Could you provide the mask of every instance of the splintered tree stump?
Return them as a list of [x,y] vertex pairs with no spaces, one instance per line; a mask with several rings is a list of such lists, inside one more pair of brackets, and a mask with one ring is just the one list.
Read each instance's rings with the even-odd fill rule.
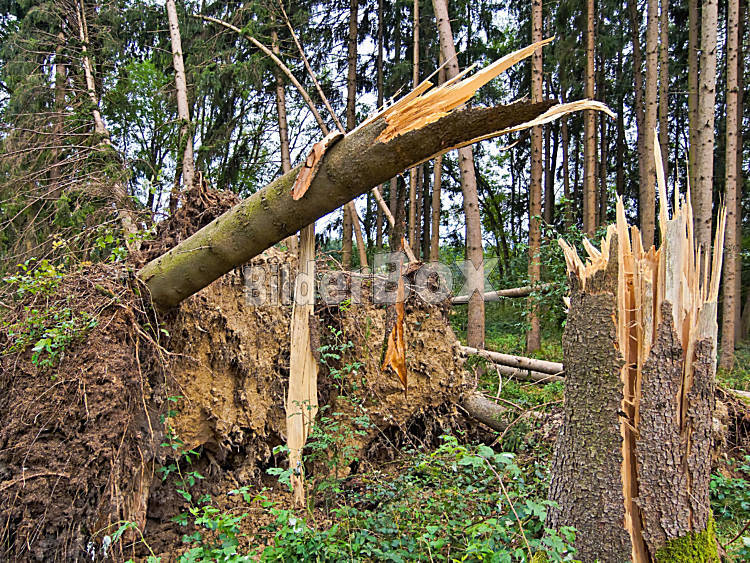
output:
[[[643,250],[639,230],[626,224],[622,201],[618,201],[617,225],[610,226],[600,251],[585,243],[589,257],[585,265],[572,247],[561,241],[566,257],[571,288],[569,316],[563,336],[565,379],[564,421],[555,448],[549,497],[558,504],[548,519],[552,528],[576,527],[576,559],[593,563],[701,561],[719,561],[709,501],[711,430],[714,402],[716,343],[716,306],[722,257],[724,217],[720,212],[714,254],[694,246],[690,202],[676,202],[674,217],[669,221],[665,207],[660,213],[662,247]],[[662,186],[661,203],[666,206],[666,195]]]

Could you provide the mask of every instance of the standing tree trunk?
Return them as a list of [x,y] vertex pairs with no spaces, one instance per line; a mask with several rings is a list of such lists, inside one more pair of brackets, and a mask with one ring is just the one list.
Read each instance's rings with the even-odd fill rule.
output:
[[[431,207],[432,217],[431,224],[432,224],[429,259],[432,261],[439,261],[439,255],[440,228],[441,208],[442,169],[442,154],[434,159],[433,178],[433,187]],[[438,84],[442,84],[445,80],[445,70],[442,66],[444,60],[441,51],[439,58]]]
[[[558,142],[556,126],[548,125],[544,131],[544,195],[543,218],[544,222],[548,225],[552,225],[554,218],[554,179],[556,167],[557,147]],[[547,97],[550,98],[550,93],[549,82],[547,82]],[[552,134],[554,129],[554,147],[553,149]]]
[[[278,117],[282,173],[285,174],[291,170],[291,163],[289,139],[287,114],[286,110],[285,87],[282,73],[278,67],[274,65],[274,71],[276,86],[277,117]],[[290,252],[297,254],[299,249],[298,240],[298,235],[294,234],[286,239],[286,245]],[[272,51],[278,56],[280,52],[276,30],[274,29],[271,34],[272,42]],[[314,224],[310,227],[314,229]]]
[[727,211],[727,228],[725,242],[725,258],[723,276],[723,298],[720,366],[725,369],[731,369],[734,363],[736,310],[740,301],[736,285],[737,265],[736,257],[738,252],[737,227],[738,157],[738,115],[737,111],[739,94],[738,63],[739,29],[739,0],[729,0],[727,11],[727,35],[726,39],[727,59],[726,146],[725,171],[725,204]]
[[[84,2],[80,0],[77,6],[79,11],[78,18],[82,60],[88,95],[92,105],[92,116],[94,120],[95,133],[98,137],[97,142],[108,147],[113,150],[109,134],[101,115],[99,108],[99,101],[96,91],[91,61],[88,52],[88,32]],[[135,236],[138,231],[135,220],[129,210],[131,202],[124,185],[117,180],[112,187],[112,198],[117,208],[118,217],[121,223],[125,237],[125,244],[129,250],[136,250],[140,249],[140,243]]]
[[566,229],[570,228],[573,223],[572,196],[570,182],[569,157],[569,141],[568,120],[565,116],[561,121],[562,164],[563,184],[563,192],[565,200],[564,213],[564,224]]
[[[552,509],[548,521],[552,528],[576,527],[576,558],[586,562],[619,563],[628,559],[635,563],[692,561],[719,562],[712,521],[709,496],[717,323],[716,316],[721,260],[722,228],[717,229],[716,253],[705,284],[700,274],[697,253],[688,229],[689,203],[678,206],[673,219],[667,220],[665,206],[660,214],[662,246],[654,253],[645,251],[637,229],[628,227],[621,199],[617,206],[617,227],[610,227],[600,255],[590,252],[591,265],[583,266],[574,249],[563,242],[571,286],[570,311],[563,337],[565,380],[564,420],[555,447],[549,496],[558,506]],[[662,183],[659,194],[666,200],[666,188]],[[690,300],[681,299],[686,294],[696,296]]]
[[700,24],[699,5],[698,0],[688,0],[689,21],[688,54],[688,114],[689,128],[688,165],[688,179],[691,190],[695,189],[697,185],[697,170],[698,132],[699,70],[699,36]]
[[694,212],[694,226],[697,242],[707,248],[711,244],[712,216],[713,167],[715,133],[714,128],[715,110],[716,80],[717,14],[718,4],[717,0],[705,0],[702,6],[700,78],[700,89],[698,109],[698,145],[696,179],[696,184],[692,189],[692,201]]
[[[195,168],[193,150],[193,134],[189,111],[186,75],[184,65],[179,24],[176,8],[175,0],[166,0],[166,8],[168,17],[174,70],[178,113],[178,118],[181,124],[179,146],[182,150],[181,161],[181,171],[184,188],[191,188],[194,182]],[[178,170],[175,177],[179,177],[180,170]],[[175,178],[175,185],[179,184]]]
[[[743,102],[744,92],[744,65],[745,67],[743,48],[745,33],[746,0],[739,0],[738,51],[737,55],[738,73],[737,134],[738,149],[736,153],[737,163],[736,169],[738,176],[736,224],[736,242],[739,249],[742,239],[742,204],[744,180],[743,165],[743,126],[744,106]],[[736,272],[735,276],[736,292],[735,343],[742,340],[746,334],[743,330],[742,315],[742,256],[739,251],[736,255]],[[747,296],[750,298],[750,291]]]
[[[356,125],[356,78],[358,14],[358,0],[350,0],[349,28],[348,37],[348,64],[347,87],[347,103],[346,108],[347,130],[352,130]],[[342,265],[345,270],[351,269],[352,255],[352,241],[353,219],[350,206],[344,206],[343,216]]]
[[[596,152],[595,111],[584,111],[584,178],[583,201],[583,231],[590,236],[594,233],[596,226]],[[595,93],[595,32],[594,27],[595,15],[594,0],[587,0],[586,63],[585,86],[585,98],[594,99]]]
[[642,154],[639,150],[639,159],[643,158],[646,175],[641,180],[639,195],[640,228],[644,246],[648,249],[654,242],[655,220],[655,189],[656,173],[654,161],[655,130],[657,119],[659,28],[658,0],[648,0],[646,34],[646,60],[644,128]]
[[618,196],[623,196],[625,191],[625,181],[624,154],[626,146],[625,136],[624,111],[624,98],[625,92],[622,77],[623,57],[622,50],[618,50],[617,61],[616,80],[618,95],[617,117],[616,122],[617,131],[616,152],[616,191]]
[[[640,15],[636,0],[627,0],[629,11],[633,52],[633,69],[635,114],[637,127],[637,145],[639,180],[639,214],[641,218],[641,226],[644,227],[643,215],[646,205],[642,192],[649,181],[648,155],[646,153],[645,123],[644,108],[644,83],[642,75],[642,58],[640,32]],[[653,188],[648,192],[653,194]]]
[[55,137],[52,161],[53,163],[50,169],[49,176],[51,187],[51,197],[55,199],[59,198],[62,188],[60,181],[62,169],[62,162],[60,158],[64,126],[66,99],[65,101],[66,91],[67,71],[65,63],[63,59],[63,50],[65,43],[65,35],[60,31],[57,37],[58,41],[55,53],[55,74],[54,97],[54,107],[55,111],[54,126]]
[[[383,0],[378,0],[377,23],[378,27],[377,36],[377,75],[376,79],[377,83],[377,104],[378,108],[382,108],[384,101],[383,66],[384,37],[383,30]],[[383,211],[378,204],[376,215],[376,247],[379,252],[383,247]]]
[[[483,267],[483,249],[481,229],[481,221],[473,154],[471,146],[458,149],[458,157],[462,188],[466,228],[466,259],[474,265],[468,268],[469,276],[466,283],[472,296],[468,306],[467,344],[477,348],[484,348],[485,334],[485,320],[483,294],[484,286]],[[432,0],[439,33],[440,49],[446,62],[446,79],[450,80],[459,73],[455,46],[448,13],[448,0]]]
[[[413,251],[419,252],[417,198],[418,200],[418,168],[416,167],[410,170],[409,178],[410,180],[409,197],[409,213],[408,224],[409,240]],[[419,82],[419,0],[413,0],[413,59],[412,78],[413,86],[415,89]]]
[[[541,231],[540,226],[541,212],[543,160],[542,149],[542,126],[532,127],[531,136],[531,169],[529,193],[529,249],[528,278],[531,285],[539,283],[541,276],[540,252],[541,248]],[[536,301],[533,296],[528,300],[530,329],[527,333],[526,346],[527,352],[533,352],[541,348],[541,332]],[[532,101],[537,102],[542,100],[542,53],[539,49],[532,56],[532,74],[531,79]],[[532,43],[542,40],[542,0],[532,0]]]
[[669,86],[669,0],[661,0],[660,25],[659,58],[659,98],[658,105],[659,139],[664,167],[664,175],[669,185],[669,128],[668,124],[669,104],[668,90]]

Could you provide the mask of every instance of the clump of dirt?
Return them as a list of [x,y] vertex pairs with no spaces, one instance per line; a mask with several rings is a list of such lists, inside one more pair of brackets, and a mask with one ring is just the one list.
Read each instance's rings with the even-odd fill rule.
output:
[[[162,435],[157,416],[165,383],[153,337],[136,327],[148,321],[126,268],[98,264],[64,276],[55,291],[25,297],[3,313],[0,340],[0,478],[0,560],[66,561],[105,554],[102,540],[122,519],[145,524],[146,502]],[[31,349],[14,350],[15,339],[42,312],[67,318],[68,311],[94,321],[96,325],[79,335],[80,341],[67,344],[58,363],[42,368],[33,362]]]
[[[288,282],[296,266],[293,257],[271,248],[244,268],[232,271],[181,304],[168,318],[170,365],[175,391],[181,398],[173,427],[185,450],[200,449],[204,454],[196,467],[208,477],[196,486],[194,495],[211,494],[212,498],[226,498],[227,491],[244,485],[258,489],[264,484],[271,484],[265,471],[269,466],[285,462],[283,456],[274,457],[273,448],[286,442],[285,398],[289,379],[290,327],[292,306],[288,302]],[[453,348],[455,338],[442,307],[424,305],[416,297],[407,303],[406,328],[408,351],[409,388],[406,395],[396,375],[380,370],[380,357],[385,328],[385,309],[371,304],[317,307],[318,342],[339,357],[322,360],[318,383],[319,402],[326,417],[336,420],[337,428],[345,436],[350,458],[340,477],[364,463],[372,463],[395,455],[395,449],[407,443],[435,443],[440,435],[461,422],[455,405],[466,384]],[[168,551],[185,531],[169,520],[187,507],[171,482],[154,485],[149,505],[148,543],[157,552]],[[310,464],[308,475],[322,472],[324,464]],[[254,305],[259,290],[271,304]],[[367,424],[361,424],[362,413],[366,413]]]

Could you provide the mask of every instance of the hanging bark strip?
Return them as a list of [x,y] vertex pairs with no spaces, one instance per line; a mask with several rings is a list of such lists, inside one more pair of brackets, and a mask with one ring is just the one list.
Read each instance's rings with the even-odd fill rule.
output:
[[299,251],[299,274],[295,281],[290,358],[290,373],[288,393],[285,406],[287,421],[287,445],[289,449],[289,463],[292,470],[291,479],[295,503],[299,506],[304,505],[304,467],[302,461],[302,449],[310,432],[318,410],[317,387],[318,364],[313,353],[314,344],[311,340],[314,333],[311,329],[311,323],[314,323],[315,285],[315,251],[314,224],[301,229]]
[[406,364],[406,347],[404,331],[404,327],[405,309],[404,305],[405,295],[405,288],[401,262],[399,265],[399,278],[397,288],[396,304],[393,308],[389,307],[387,313],[386,325],[387,343],[383,363],[381,369],[384,371],[389,368],[397,375],[404,389],[405,396],[408,390],[408,380]]
[[560,505],[549,514],[552,527],[572,526],[576,527],[576,556],[585,561],[619,562],[629,558],[636,563],[655,561],[682,561],[681,553],[690,553],[696,561],[718,561],[709,501],[710,457],[717,336],[716,311],[722,260],[726,210],[720,210],[713,255],[695,244],[691,201],[675,200],[673,216],[670,220],[659,146],[654,151],[661,207],[659,215],[662,247],[644,249],[639,230],[627,224],[622,199],[617,200],[617,224],[610,226],[599,250],[586,242],[587,260],[584,264],[572,246],[560,241],[565,254],[571,284],[570,313],[563,337],[565,376],[564,422],[555,449],[549,498]]

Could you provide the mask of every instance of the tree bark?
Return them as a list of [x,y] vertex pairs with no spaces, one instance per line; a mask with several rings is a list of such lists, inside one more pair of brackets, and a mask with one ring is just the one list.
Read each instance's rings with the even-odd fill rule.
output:
[[664,170],[664,175],[669,185],[669,98],[668,94],[669,86],[669,0],[661,0],[660,23],[659,60],[659,93],[658,110],[659,132],[659,142],[662,154],[662,159]]
[[331,147],[324,156],[319,170],[302,199],[294,201],[290,192],[300,166],[263,188],[168,252],[148,264],[138,274],[148,286],[153,302],[162,308],[174,306],[236,266],[241,264],[289,235],[418,162],[465,142],[529,121],[551,107],[552,102],[533,103],[519,102],[506,106],[455,110],[437,121],[399,136],[385,143],[376,140],[386,126],[385,118],[378,118],[350,133]]
[[641,181],[639,193],[639,204],[640,228],[644,247],[648,248],[654,243],[655,221],[655,192],[656,174],[654,157],[655,129],[657,122],[658,67],[659,35],[659,27],[658,0],[648,0],[646,34],[646,60],[644,130],[643,154],[638,156],[643,158],[646,175]]
[[51,197],[55,199],[59,198],[62,190],[60,182],[62,170],[62,163],[60,160],[62,140],[64,125],[66,101],[65,99],[66,93],[67,70],[63,56],[63,49],[65,42],[65,35],[61,32],[57,35],[58,42],[55,53],[55,65],[54,106],[55,111],[54,128],[56,140],[53,144],[57,147],[53,149],[52,166],[49,173],[50,184],[52,188],[51,193]]
[[[714,389],[717,303],[720,260],[707,273],[706,284],[696,269],[696,253],[686,232],[691,211],[681,204],[670,221],[662,214],[662,246],[654,254],[644,252],[638,241],[640,234],[626,224],[623,204],[619,200],[617,225],[602,245],[602,259],[590,267],[583,266],[573,248],[563,243],[571,287],[570,311],[563,336],[565,379],[564,419],[555,447],[549,498],[558,504],[549,514],[550,527],[575,526],[577,557],[586,562],[618,563],[628,559],[636,563],[685,560],[719,561],[711,518],[709,492]],[[684,289],[702,297],[688,303],[674,300]],[[662,186],[659,193],[666,199],[666,188]]]
[[[641,216],[648,206],[645,200],[650,195],[643,193],[649,182],[649,170],[648,161],[649,157],[646,153],[646,135],[644,104],[644,81],[642,75],[643,69],[640,33],[640,15],[636,0],[627,0],[629,11],[633,52],[633,68],[635,113],[637,128],[637,145],[639,180],[639,215]],[[649,192],[653,194],[653,184]],[[642,218],[640,225],[644,225]]]
[[[357,53],[358,13],[358,0],[350,0],[348,43],[347,105],[346,110],[347,130],[351,131],[356,125],[356,91]],[[345,206],[343,212],[342,259],[342,267],[347,270],[351,269],[353,219],[350,207]]]
[[[98,143],[106,146],[113,150],[110,137],[99,110],[99,100],[96,92],[95,83],[91,62],[88,53],[88,33],[85,8],[83,0],[80,0],[77,6],[79,10],[79,37],[81,41],[81,48],[82,60],[88,95],[92,105],[92,115],[94,120],[95,132],[98,137]],[[117,212],[125,237],[125,244],[129,250],[137,250],[141,245],[134,236],[138,231],[135,220],[129,210],[130,204],[130,199],[124,185],[117,180],[112,187],[112,198],[117,208]]]
[[[383,14],[383,0],[378,0],[377,23],[377,73],[376,79],[377,95],[377,104],[378,108],[382,108],[384,101],[383,66],[384,52]],[[376,218],[376,248],[381,251],[383,247],[383,210],[378,204]]]
[[706,248],[711,245],[712,218],[712,204],[715,130],[714,131],[716,83],[716,56],[718,15],[717,17],[718,0],[704,0],[702,8],[700,75],[700,89],[698,109],[698,135],[696,184],[692,189],[692,198],[694,213],[694,227],[696,242]]
[[[419,251],[418,226],[418,212],[417,208],[418,190],[418,171],[416,167],[410,170],[409,177],[410,184],[409,195],[409,216],[408,220],[409,238],[412,249],[417,255]],[[419,82],[419,0],[413,0],[413,49],[412,84],[415,89]]]
[[[503,289],[484,293],[483,296],[484,300],[489,302],[500,301],[504,298],[512,298],[527,297],[535,291],[544,291],[552,287],[552,284],[543,284],[535,286],[525,286],[514,288]],[[451,302],[454,304],[465,304],[469,302],[470,295],[460,295],[452,297]]]
[[[738,51],[737,55],[738,67],[738,101],[737,105],[738,149],[736,154],[737,158],[737,172],[738,176],[736,224],[737,231],[736,240],[739,249],[742,239],[742,204],[744,180],[743,163],[743,151],[744,143],[743,139],[744,93],[744,70],[745,62],[743,48],[745,33],[746,9],[746,0],[739,0]],[[743,331],[741,303],[742,299],[742,255],[738,252],[736,256],[736,271],[735,275],[736,291],[735,343],[744,339],[746,335]]]
[[[176,8],[175,0],[167,0],[166,3],[172,51],[173,65],[175,73],[175,82],[178,111],[178,118],[181,122],[179,147],[184,146],[181,163],[182,167],[181,173],[184,187],[189,188],[193,185],[195,172],[193,149],[193,133],[189,110],[186,75],[184,65],[179,24]],[[178,176],[180,171],[175,172]]]
[[573,205],[570,181],[569,148],[570,142],[568,126],[568,118],[564,117],[561,121],[562,164],[563,184],[563,191],[565,199],[564,213],[565,227],[568,230],[573,224]]
[[[544,222],[548,225],[552,225],[554,220],[555,188],[554,183],[557,160],[558,140],[557,127],[549,124],[544,131],[545,154],[544,173],[544,199],[543,216]],[[547,85],[547,97],[550,98],[549,83]],[[554,143],[551,135],[554,130]]]
[[738,245],[737,236],[737,203],[738,181],[737,157],[738,145],[738,113],[739,83],[738,79],[739,13],[739,0],[729,0],[727,7],[727,35],[726,39],[727,59],[726,124],[725,193],[725,204],[727,211],[727,219],[724,249],[723,296],[720,366],[728,370],[734,366],[734,360],[736,311],[739,301],[736,282]]
[[531,370],[542,373],[553,375],[559,375],[564,372],[564,368],[563,364],[557,362],[553,362],[520,356],[511,355],[472,347],[459,345],[458,348],[460,353],[467,355],[476,355],[487,359],[495,363],[515,368]]
[[[278,67],[274,67],[274,71],[276,86],[276,94],[277,114],[279,130],[282,175],[287,173],[292,169],[291,162],[287,115],[286,108],[285,87],[282,74]],[[286,239],[286,245],[290,252],[297,254],[299,249],[298,238],[298,234],[294,234]],[[272,45],[272,51],[278,56],[280,52],[276,30],[271,31]]]
[[[595,232],[596,198],[596,187],[595,180],[596,170],[595,111],[584,111],[584,173],[583,202],[583,231],[590,236]],[[586,19],[587,23],[586,36],[586,62],[585,85],[585,98],[594,99],[595,90],[595,31],[594,27],[595,17],[594,0],[587,0],[586,7]]]
[[[466,259],[472,263],[474,267],[469,269],[468,286],[473,295],[468,308],[467,342],[472,346],[483,347],[485,339],[485,326],[484,303],[481,296],[484,288],[482,270],[483,258],[483,247],[481,229],[481,222],[475,169],[472,147],[458,148],[458,158],[461,177],[466,228]],[[459,70],[456,52],[448,12],[448,0],[432,0],[439,33],[440,49],[446,62],[446,78],[449,80],[457,75]]]
[[[442,173],[442,154],[434,159],[433,176],[433,188],[431,205],[432,217],[431,225],[432,223],[429,260],[434,261],[439,261],[439,252],[441,207]],[[438,72],[438,84],[441,85],[445,82],[445,70],[443,67],[444,58],[442,52],[440,52],[438,62],[440,69]]]
[[688,0],[689,21],[688,54],[688,107],[689,135],[688,158],[688,177],[691,190],[695,189],[697,185],[697,173],[698,131],[699,69],[699,43],[700,17],[698,0]]
[[[543,155],[542,154],[542,126],[531,128],[531,169],[529,193],[529,236],[528,277],[531,285],[538,283],[541,278],[540,252],[541,248],[541,212]],[[530,327],[526,336],[526,352],[533,352],[541,348],[541,332],[536,301],[531,297],[528,302]],[[531,77],[532,101],[537,102],[542,100],[542,54],[539,50],[532,55],[532,72]],[[542,0],[532,0],[532,43],[542,40]]]

